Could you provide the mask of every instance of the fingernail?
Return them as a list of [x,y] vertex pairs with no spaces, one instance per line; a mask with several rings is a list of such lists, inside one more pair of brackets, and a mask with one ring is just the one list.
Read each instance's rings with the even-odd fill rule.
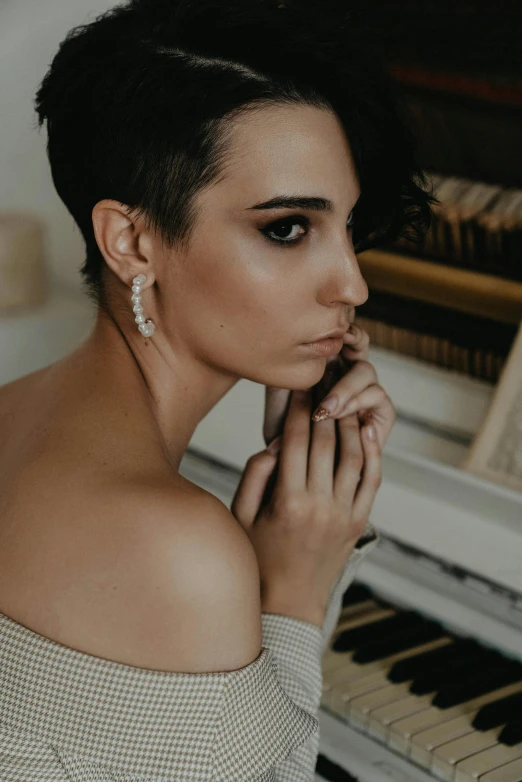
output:
[[365,428],[368,439],[372,441],[375,441],[376,437],[375,427],[372,425],[366,425]]
[[266,450],[270,453],[274,455],[278,453],[280,450],[281,446],[282,436],[281,435],[276,438],[267,446]]
[[330,412],[321,407],[319,407],[315,412],[312,417],[313,422],[320,422],[325,420],[330,416]]
[[331,414],[335,413],[338,403],[338,399],[336,395],[331,395],[326,398],[317,409],[313,414],[312,419],[317,422],[324,420]]

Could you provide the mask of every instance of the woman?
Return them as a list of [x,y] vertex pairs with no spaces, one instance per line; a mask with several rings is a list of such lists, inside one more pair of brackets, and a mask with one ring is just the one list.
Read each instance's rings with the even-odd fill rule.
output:
[[[87,244],[82,277],[99,310],[91,336],[65,359],[0,388],[3,439],[0,454],[0,777],[7,782],[141,780],[312,780],[319,742],[317,714],[321,692],[321,655],[338,618],[342,595],[377,537],[366,524],[380,479],[380,453],[395,419],[393,408],[367,358],[367,336],[349,324],[368,294],[354,251],[409,231],[421,232],[429,225],[430,200],[414,161],[414,142],[402,121],[385,75],[339,4],[278,3],[271,0],[131,1],[74,30],[65,39],[39,89],[36,104],[40,125],[47,120],[49,158],[56,190],[75,219]],[[230,512],[217,498],[180,476],[177,468],[198,424],[241,377],[266,385],[265,441],[282,432],[280,454],[265,451],[249,459]],[[333,384],[338,410],[316,422],[309,420]],[[333,331],[344,336],[329,351],[310,344]]]

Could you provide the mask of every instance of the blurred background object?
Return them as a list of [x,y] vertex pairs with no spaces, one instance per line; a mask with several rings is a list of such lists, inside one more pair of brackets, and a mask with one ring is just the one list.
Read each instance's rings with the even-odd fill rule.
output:
[[45,243],[45,226],[40,219],[28,213],[0,212],[0,314],[17,309],[26,309],[43,303],[47,297],[47,261]]
[[376,345],[491,382],[497,382],[522,319],[522,51],[522,4],[516,0],[494,4],[473,0],[460,3],[395,0],[369,0],[358,5],[359,24],[377,40],[386,57],[395,83],[401,92],[418,144],[418,157],[440,202],[432,227],[420,247],[401,239],[382,249],[396,254],[392,257],[366,252],[359,258],[372,294],[358,315]]

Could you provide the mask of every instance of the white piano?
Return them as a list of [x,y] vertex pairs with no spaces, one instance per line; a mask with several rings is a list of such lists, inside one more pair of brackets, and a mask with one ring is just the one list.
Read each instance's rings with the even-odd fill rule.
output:
[[[316,780],[371,782],[449,780],[457,782],[522,782],[522,494],[467,474],[459,466],[489,407],[493,386],[378,349],[371,350],[371,359],[398,412],[398,420],[383,454],[383,481],[370,519],[381,534],[381,542],[361,565],[356,583],[348,591],[339,624],[323,660],[324,686],[321,714],[321,741]],[[181,465],[181,473],[230,505],[245,460],[264,446],[262,435],[264,389],[246,380],[239,382],[199,425]],[[92,328],[94,313],[85,296],[60,288],[40,310],[0,317],[0,385],[50,363],[71,351]]]

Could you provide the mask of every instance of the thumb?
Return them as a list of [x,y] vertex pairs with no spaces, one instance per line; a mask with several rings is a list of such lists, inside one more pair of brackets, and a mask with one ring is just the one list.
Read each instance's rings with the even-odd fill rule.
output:
[[[251,527],[258,513],[268,481],[277,463],[278,454],[265,450],[253,455],[248,459],[229,510],[246,531]],[[277,438],[271,445],[280,446],[281,438]]]

